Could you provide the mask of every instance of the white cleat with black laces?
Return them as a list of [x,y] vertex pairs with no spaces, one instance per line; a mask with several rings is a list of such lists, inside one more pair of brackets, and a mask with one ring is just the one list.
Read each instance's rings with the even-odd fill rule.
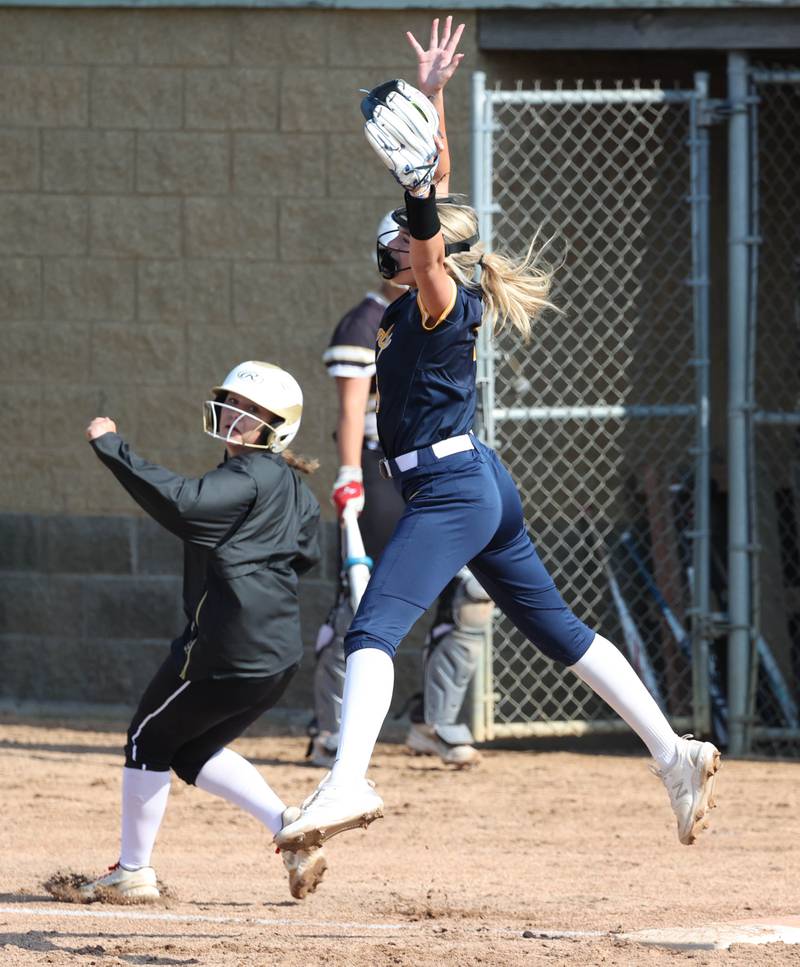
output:
[[676,759],[672,765],[662,770],[652,769],[665,785],[676,817],[679,841],[685,845],[692,845],[700,831],[707,827],[706,817],[710,809],[715,808],[714,791],[716,775],[720,767],[720,752],[712,743],[695,740],[688,734],[678,740]]
[[345,830],[361,827],[365,828],[374,820],[383,817],[383,801],[374,789],[372,780],[362,779],[346,784],[333,784],[329,772],[311,796],[303,803],[301,817],[286,826],[275,835],[275,843],[281,851],[298,851],[320,846],[324,841]]

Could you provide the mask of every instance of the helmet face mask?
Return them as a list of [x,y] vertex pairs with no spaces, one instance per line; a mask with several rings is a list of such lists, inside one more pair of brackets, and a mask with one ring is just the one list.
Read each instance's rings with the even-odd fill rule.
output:
[[398,253],[410,251],[408,247],[401,249],[394,244],[400,233],[401,229],[394,216],[395,212],[389,212],[383,218],[378,226],[376,234],[376,260],[379,273],[385,280],[391,280],[404,269],[396,257]]
[[[297,434],[300,426],[303,404],[302,391],[294,378],[286,371],[272,364],[258,361],[247,361],[233,368],[221,385],[212,388],[213,399],[205,400],[203,415],[205,433],[228,444],[278,453],[284,450]],[[269,421],[227,402],[229,394],[253,403],[269,415]],[[243,419],[253,423],[245,433],[257,428],[261,431],[257,442],[247,443],[230,435],[235,432],[242,432],[239,428]],[[222,432],[222,418],[228,411],[236,416],[226,432]]]
[[[280,425],[285,421],[276,417],[274,423],[267,422],[255,414],[244,410],[225,401],[226,394],[217,394],[217,398],[205,401],[203,410],[204,432],[229,444],[257,449],[272,450]],[[244,434],[251,432],[255,429],[260,431],[257,442],[244,442],[241,438]],[[234,420],[225,432],[222,427],[223,418],[227,414],[234,415]],[[238,434],[238,438],[233,435]]]

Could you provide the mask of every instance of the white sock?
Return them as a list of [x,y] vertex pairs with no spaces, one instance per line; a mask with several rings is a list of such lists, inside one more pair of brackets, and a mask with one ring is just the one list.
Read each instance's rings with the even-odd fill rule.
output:
[[669,766],[675,759],[677,737],[655,701],[621,652],[609,641],[598,634],[582,658],[570,667],[572,671],[617,712],[630,727],[637,733],[661,768]]
[[125,869],[134,870],[151,865],[151,855],[167,804],[171,779],[169,771],[149,771],[124,767],[123,772],[122,797],[122,826],[120,863]]
[[197,787],[222,798],[248,812],[267,827],[273,834],[279,831],[282,825],[281,817],[286,806],[270,787],[256,768],[247,760],[229,748],[223,748],[204,764],[196,779]]
[[365,777],[373,750],[391,702],[394,682],[394,661],[388,654],[378,648],[366,647],[354,652],[347,658],[337,758],[331,772],[331,782],[348,784]]

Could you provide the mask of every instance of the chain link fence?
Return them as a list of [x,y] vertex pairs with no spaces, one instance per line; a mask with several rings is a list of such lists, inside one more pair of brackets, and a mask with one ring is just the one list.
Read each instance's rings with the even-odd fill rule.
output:
[[[572,90],[476,91],[474,183],[483,236],[493,248],[522,256],[533,239],[556,269],[553,298],[560,311],[539,322],[530,346],[505,332],[483,351],[485,431],[518,482],[532,536],[565,599],[580,617],[619,645],[676,726],[704,724],[693,693],[693,666],[700,651],[707,667],[707,642],[701,640],[708,604],[695,579],[699,542],[708,540],[707,506],[695,500],[696,490],[708,488],[707,403],[707,140],[698,125],[694,91],[584,90],[579,86]],[[496,623],[475,729],[479,737],[613,730],[622,725],[572,674],[554,666],[501,616]],[[724,707],[710,710],[723,730]]]
[[800,669],[800,166],[800,71],[756,70],[751,73],[751,216],[754,253],[751,283],[749,397],[752,408],[750,481],[753,558],[753,641],[748,716],[751,726],[750,749],[798,755],[800,740],[798,716]]

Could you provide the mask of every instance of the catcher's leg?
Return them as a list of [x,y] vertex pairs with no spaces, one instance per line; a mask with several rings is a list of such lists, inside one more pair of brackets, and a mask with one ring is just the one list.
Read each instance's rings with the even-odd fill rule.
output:
[[493,602],[468,569],[463,568],[449,592],[450,622],[437,624],[430,633],[424,655],[424,686],[422,708],[422,721],[413,721],[407,739],[411,751],[438,755],[445,763],[461,767],[471,766],[479,761],[479,754],[473,747],[473,738],[467,725],[457,721],[469,685],[481,656],[491,622]]
[[320,629],[317,640],[314,676],[314,700],[316,731],[311,740],[308,756],[312,765],[330,768],[335,760],[341,717],[341,710],[345,673],[344,636],[352,620],[353,613],[346,596],[342,596],[332,610],[326,622]]

